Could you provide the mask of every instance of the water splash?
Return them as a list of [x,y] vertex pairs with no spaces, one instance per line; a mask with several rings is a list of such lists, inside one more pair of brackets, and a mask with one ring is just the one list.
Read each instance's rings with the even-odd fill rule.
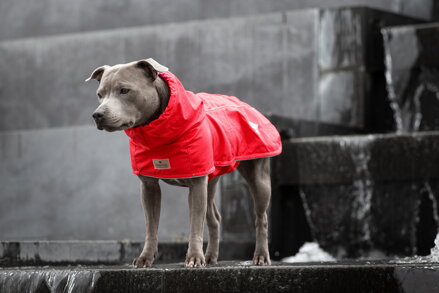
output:
[[299,193],[302,200],[302,203],[305,213],[306,220],[310,229],[311,236],[314,241],[316,241],[317,240],[316,235],[317,229],[312,219],[312,212],[307,201],[307,198],[305,193],[302,188],[300,188]]
[[370,223],[371,204],[374,187],[374,183],[371,176],[369,168],[369,163],[371,155],[370,152],[370,144],[374,139],[374,137],[370,135],[362,139],[349,139],[349,141],[341,142],[341,148],[350,154],[355,167],[355,171],[353,184],[354,190],[354,196],[352,204],[353,215],[356,217],[356,224],[360,228],[358,229],[361,234],[359,241],[370,244],[371,240]]
[[415,131],[419,128],[422,117],[420,104],[420,100],[423,90],[422,86],[417,86],[414,94],[406,99],[404,93],[408,87],[413,86],[410,82],[416,79],[416,74],[412,70],[416,65],[419,57],[420,47],[414,27],[402,27],[400,28],[385,28],[381,30],[384,43],[384,57],[386,86],[389,104],[392,111],[394,120],[396,133],[401,133]]
[[421,99],[422,93],[423,93],[425,88],[423,84],[421,84],[416,88],[414,96],[414,105],[415,109],[414,114],[413,130],[417,132],[420,128],[421,123],[422,119],[421,103]]
[[[299,192],[312,238],[315,242],[319,242],[324,248],[329,250],[332,254],[338,258],[343,258],[354,254],[353,249],[367,251],[372,248],[372,218],[372,201],[375,185],[369,166],[371,158],[371,145],[376,138],[374,135],[364,136],[338,137],[330,142],[339,153],[351,157],[348,160],[353,167],[352,174],[346,174],[346,179],[352,181],[341,183],[340,188],[334,189],[340,192],[343,199],[340,204],[334,207],[334,211],[325,211],[323,204],[326,199],[322,199],[318,194],[319,191],[324,193],[325,185],[314,187],[301,186]],[[332,216],[331,220],[325,221],[321,221],[322,213],[326,216]],[[336,196],[336,194],[330,194]]]
[[[425,188],[432,203],[433,213],[433,217],[435,221],[436,225],[437,232],[439,232],[439,218],[438,203],[436,198],[431,187],[429,182],[427,181],[425,181],[424,186],[425,184]],[[436,245],[436,242],[435,243]]]
[[438,202],[436,197],[430,185],[429,181],[426,180],[424,183],[425,190],[427,193],[430,200],[431,200],[433,212],[433,217],[435,221],[436,225],[437,233],[436,237],[434,241],[434,247],[430,251],[430,255],[424,256],[419,256],[409,257],[398,259],[390,261],[396,263],[426,263],[439,262],[439,219]]
[[46,270],[42,269],[37,270],[25,268],[19,270],[15,269],[0,271],[0,292],[4,293],[21,292],[47,292],[56,293],[61,292],[65,293],[82,292],[93,292],[100,275],[99,271],[83,270],[58,270],[50,269]]
[[412,263],[439,263],[439,234],[438,232],[434,241],[435,246],[430,250],[430,255],[424,256],[420,256],[408,257],[392,260],[388,262],[392,263],[399,263],[403,264]]
[[292,263],[311,262],[333,262],[337,260],[324,250],[320,248],[319,244],[314,242],[307,242],[301,247],[296,255],[288,257],[282,259],[282,262]]
[[[439,101],[439,89],[432,81],[428,79],[429,71],[424,71],[422,77],[423,82],[418,85],[414,93],[413,100],[413,109],[408,111],[414,115],[411,130],[416,132],[421,130],[421,124],[423,117],[421,101],[421,97],[427,92],[431,92],[435,94],[436,97]],[[405,127],[405,129],[409,129],[409,127]]]
[[435,262],[439,262],[439,232],[436,237],[434,242],[435,246],[431,249],[431,252],[429,256],[428,256],[430,260],[431,261]]
[[396,133],[401,133],[403,129],[402,117],[402,113],[395,90],[392,72],[393,65],[392,64],[391,50],[389,44],[391,40],[391,34],[383,30],[384,48],[385,74],[386,87],[391,108],[393,112],[393,115],[396,128]]

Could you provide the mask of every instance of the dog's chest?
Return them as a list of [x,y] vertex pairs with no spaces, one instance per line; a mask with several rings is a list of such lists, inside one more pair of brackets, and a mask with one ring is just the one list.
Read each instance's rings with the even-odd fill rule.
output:
[[187,180],[189,179],[161,179],[166,183],[171,185],[180,186],[186,186],[188,185]]

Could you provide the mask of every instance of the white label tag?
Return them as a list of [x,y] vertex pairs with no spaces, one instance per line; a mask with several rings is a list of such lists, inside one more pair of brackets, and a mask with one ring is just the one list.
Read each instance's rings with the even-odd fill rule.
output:
[[155,169],[169,169],[171,168],[170,164],[169,159],[153,159],[153,164]]

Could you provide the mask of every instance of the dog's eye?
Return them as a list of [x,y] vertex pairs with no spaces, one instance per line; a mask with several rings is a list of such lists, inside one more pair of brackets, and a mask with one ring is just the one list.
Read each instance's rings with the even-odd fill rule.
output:
[[125,88],[121,88],[120,90],[120,94],[126,94],[131,90],[126,88]]

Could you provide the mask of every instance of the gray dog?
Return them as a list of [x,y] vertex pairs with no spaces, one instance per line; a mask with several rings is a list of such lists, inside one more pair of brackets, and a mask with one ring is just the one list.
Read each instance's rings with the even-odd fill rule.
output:
[[[157,252],[158,240],[157,236],[161,203],[160,179],[169,184],[189,187],[190,237],[185,263],[185,267],[198,267],[217,263],[218,256],[221,218],[213,200],[219,176],[237,169],[247,182],[253,198],[256,217],[256,243],[253,261],[254,265],[269,265],[267,210],[271,194],[270,171],[269,157],[279,154],[281,150],[280,138],[274,127],[255,109],[233,97],[202,93],[196,94],[185,90],[177,78],[164,67],[152,59],[111,66],[105,65],[95,69],[87,80],[95,79],[100,83],[97,92],[100,105],[92,114],[98,129],[109,131],[124,130],[130,138],[130,149],[133,171],[141,181],[141,197],[146,223],[146,234],[144,247],[139,257],[134,260],[134,267],[151,267]],[[207,222],[209,235],[206,253],[203,253],[203,231],[205,218]]]

